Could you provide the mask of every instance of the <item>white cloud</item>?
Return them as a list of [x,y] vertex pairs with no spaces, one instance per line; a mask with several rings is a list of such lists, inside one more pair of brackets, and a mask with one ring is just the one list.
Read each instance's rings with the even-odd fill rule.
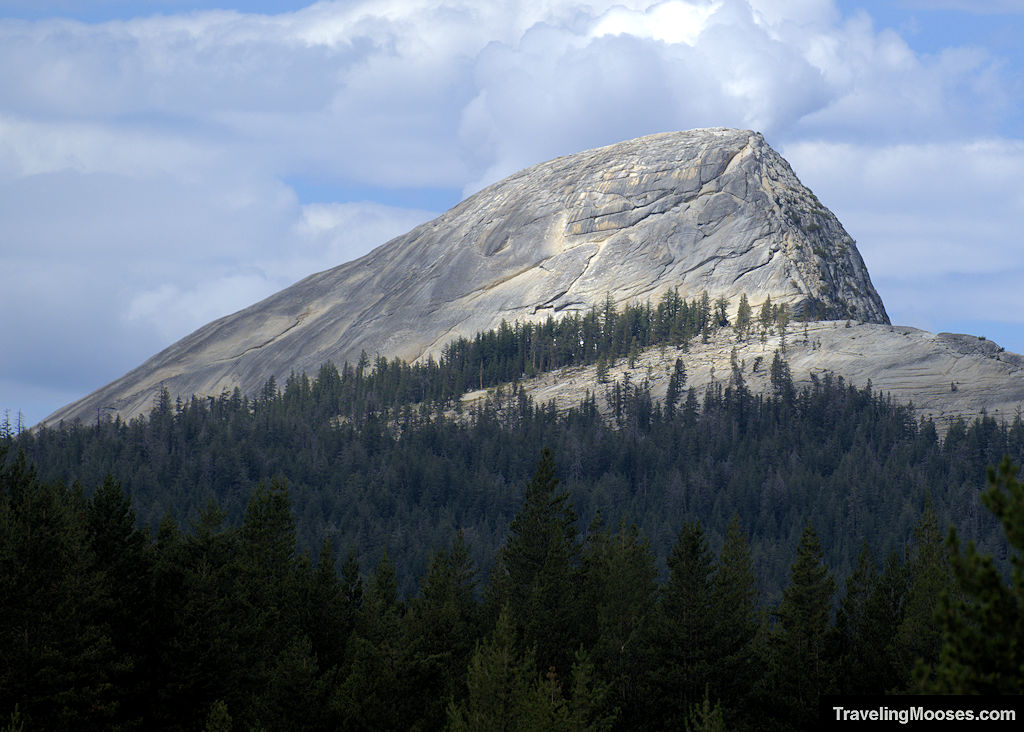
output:
[[622,6],[613,7],[600,17],[590,30],[590,37],[598,37],[606,35],[628,35],[639,38],[647,38],[671,44],[682,43],[692,46],[707,25],[709,17],[720,7],[720,2],[695,3],[667,0],[647,8],[632,10]]
[[975,51],[956,51],[925,60],[892,31],[876,32],[865,13],[843,21],[830,1],[782,3],[777,0],[678,0],[580,5],[570,2],[480,3],[391,0],[387,2],[318,3],[300,12],[265,17],[233,12],[192,13],[94,25],[68,22],[0,23],[0,94],[8,128],[30,122],[52,147],[18,136],[24,164],[117,165],[204,167],[195,159],[213,155],[218,166],[259,165],[269,175],[313,173],[373,185],[477,185],[545,157],[658,130],[720,124],[755,127],[769,133],[895,135],[976,127],[979,115],[993,125],[1007,109],[1008,91],[993,61]]
[[348,0],[270,16],[228,11],[200,12],[103,23],[0,21],[0,276],[5,292],[39,304],[0,332],[3,342],[20,344],[0,357],[1,375],[49,373],[40,362],[62,363],[107,381],[135,364],[174,336],[313,272],[342,262],[422,221],[429,213],[360,201],[304,206],[284,180],[318,179],[353,192],[401,187],[473,190],[520,168],[563,154],[663,130],[722,125],[758,128],[785,153],[859,240],[877,282],[917,267],[916,284],[966,268],[983,277],[999,266],[1020,267],[1019,242],[1010,239],[1021,213],[1021,150],[1003,129],[1021,105],[1013,68],[979,48],[954,48],[922,56],[894,31],[878,30],[865,12],[844,18],[831,0],[593,0],[534,0],[487,3],[465,0]]
[[[487,162],[482,174],[466,188],[472,191],[528,164],[571,151],[669,129],[725,125],[771,131],[789,126],[827,102],[821,73],[797,49],[778,39],[773,29],[762,24],[745,3],[727,1],[707,4],[663,3],[644,11],[614,8],[591,18],[588,25],[573,28],[538,25],[531,28],[513,45],[492,43],[479,55],[476,67],[477,96],[464,109],[461,128],[463,145],[476,151],[472,159]],[[657,22],[672,13],[685,19],[679,28],[657,33]],[[610,36],[609,30],[634,31]]]
[[187,179],[201,178],[201,173],[217,166],[219,156],[217,148],[201,140],[190,139],[179,134],[137,129],[115,123],[94,121],[34,119],[0,112],[0,180],[9,180],[47,173],[70,171],[85,173],[113,173],[139,178],[156,175],[171,174]]
[[316,261],[310,261],[310,266],[303,270],[304,275],[354,259],[367,253],[377,246],[437,216],[439,212],[416,209],[401,208],[366,201],[332,204],[311,204],[303,207],[301,219],[295,226],[295,235],[316,250]]
[[199,326],[261,300],[280,289],[280,285],[257,268],[246,272],[233,272],[223,277],[195,282],[186,289],[178,284],[166,283],[158,285],[155,289],[137,293],[132,298],[123,317],[127,322],[137,321],[159,335],[161,342],[170,343],[183,337]]
[[944,320],[982,320],[995,318],[1024,325],[1024,311],[1020,307],[1020,282],[1024,280],[1024,248],[1020,247],[1019,222],[1024,215],[1024,141],[989,138],[980,140],[881,146],[811,142],[787,144],[782,152],[800,176],[837,215],[854,238],[894,321],[934,328]]
[[206,323],[255,303],[306,276],[361,256],[383,243],[436,216],[437,212],[392,207],[369,202],[339,204],[313,204],[304,206],[288,232],[261,252],[254,252],[249,265],[232,261],[228,265],[171,282],[160,282],[149,288],[133,293],[121,320],[130,327],[141,327],[160,336],[161,342],[173,342]]

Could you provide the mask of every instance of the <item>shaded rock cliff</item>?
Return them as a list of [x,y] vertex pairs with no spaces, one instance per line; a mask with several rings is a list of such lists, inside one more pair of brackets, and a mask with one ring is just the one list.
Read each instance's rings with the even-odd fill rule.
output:
[[362,351],[413,360],[438,353],[448,340],[497,326],[502,321],[539,319],[598,306],[609,293],[617,302],[655,300],[675,286],[684,297],[723,296],[735,307],[742,292],[756,305],[770,295],[773,301],[788,303],[796,316],[888,324],[887,314],[851,237],[758,133],[724,128],[659,134],[559,158],[524,170],[475,194],[442,215],[385,244],[359,259],[311,276],[253,306],[206,325],[112,383],[49,416],[47,423],[119,413],[125,419],[148,409],[162,386],[174,395],[216,394],[236,386],[251,394],[272,374],[280,380],[293,371],[314,373],[324,361],[355,361]]

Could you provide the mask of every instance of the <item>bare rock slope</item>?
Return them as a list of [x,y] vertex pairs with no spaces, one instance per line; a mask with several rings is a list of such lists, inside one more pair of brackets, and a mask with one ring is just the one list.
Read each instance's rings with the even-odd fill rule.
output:
[[526,169],[475,194],[441,216],[385,244],[364,257],[311,276],[249,308],[206,325],[112,383],[49,416],[47,423],[119,413],[125,419],[148,409],[162,386],[173,395],[216,394],[236,386],[251,394],[271,375],[281,379],[293,371],[314,373],[324,361],[354,361],[362,351],[413,360],[438,353],[449,339],[497,326],[501,320],[532,320],[592,308],[609,294],[619,303],[657,298],[673,286],[685,297],[724,296],[735,305],[743,292],[756,304],[768,297],[790,305],[795,315],[821,320],[846,319],[887,326],[888,318],[852,239],[837,220],[796,177],[787,163],[754,131],[707,129],[655,135],[564,157]]
[[[1005,351],[992,341],[970,335],[946,333],[935,334],[909,327],[845,321],[794,323],[782,338],[776,331],[762,339],[755,335],[739,342],[731,328],[722,329],[705,343],[695,339],[684,352],[673,347],[647,349],[631,366],[622,358],[607,370],[605,385],[599,383],[595,366],[568,368],[521,382],[523,388],[537,403],[554,403],[561,412],[577,406],[588,390],[595,395],[598,408],[608,413],[610,407],[605,396],[613,382],[627,379],[637,385],[647,382],[653,398],[663,401],[676,358],[682,360],[687,372],[687,386],[695,388],[700,396],[712,382],[729,385],[735,363],[747,387],[754,392],[771,392],[770,365],[777,350],[784,356],[798,389],[829,373],[860,389],[870,383],[873,390],[891,396],[896,402],[913,406],[916,417],[931,419],[942,433],[959,417],[969,421],[985,412],[998,420],[1012,421],[1024,407],[1024,356]],[[496,397],[497,389],[473,391],[463,397],[463,406],[471,410],[477,401]]]

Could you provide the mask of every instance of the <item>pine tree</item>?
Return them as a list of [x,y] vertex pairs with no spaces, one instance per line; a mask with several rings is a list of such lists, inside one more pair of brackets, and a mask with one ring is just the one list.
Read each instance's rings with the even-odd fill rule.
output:
[[699,704],[709,680],[713,662],[711,605],[713,560],[700,522],[688,522],[681,528],[668,563],[670,573],[646,631],[647,669],[645,684],[649,701],[648,715],[655,728],[678,729],[684,725],[691,705]]
[[1010,581],[1006,582],[991,556],[980,554],[971,541],[962,553],[956,530],[950,529],[949,541],[954,572],[962,594],[945,594],[938,616],[942,632],[942,650],[933,677],[923,682],[931,692],[964,694],[1020,694],[1024,687],[1024,484],[1019,477],[1021,470],[1006,457],[998,467],[988,471],[988,487],[982,495],[982,502],[1000,521],[1012,551]]
[[[845,594],[836,613],[836,637],[838,664],[837,683],[839,692],[851,694],[881,693],[885,689],[879,689],[873,684],[876,671],[872,666],[880,661],[877,651],[879,643],[874,634],[880,629],[871,622],[875,620],[870,614],[872,599],[876,597],[881,583],[879,572],[869,545],[864,541],[854,570],[847,580]],[[881,644],[884,649],[890,638],[883,638]]]
[[612,695],[613,685],[598,678],[596,667],[582,647],[576,653],[572,669],[572,683],[570,696],[567,701],[568,721],[566,729],[575,732],[604,732],[613,728],[618,712],[616,708],[609,709],[609,699]]
[[942,598],[955,593],[956,585],[948,547],[942,537],[930,499],[926,504],[922,517],[914,529],[914,543],[906,561],[907,587],[902,609],[902,617],[892,640],[893,660],[898,676],[899,690],[910,690],[915,666],[919,662],[932,667],[938,660],[942,642],[941,630],[935,622],[935,615]]
[[763,344],[766,340],[767,334],[774,320],[774,310],[771,301],[770,295],[768,295],[761,307],[759,314],[759,323],[761,327],[761,340]]
[[698,704],[692,705],[688,714],[685,727],[686,732],[725,732],[729,729],[726,725],[724,711],[719,703],[711,704],[708,690],[706,688],[703,700]]
[[774,396],[779,399],[785,404],[792,404],[795,394],[795,390],[788,362],[783,357],[780,352],[776,349],[770,368],[770,380],[772,387]]
[[553,452],[545,447],[533,478],[527,486],[522,506],[511,524],[508,540],[500,552],[498,572],[503,575],[494,583],[500,605],[509,604],[512,618],[521,632],[525,643],[536,648],[537,659],[544,669],[551,666],[568,673],[578,634],[578,625],[576,621],[578,585],[577,565],[580,551],[575,515],[566,492],[559,491]]
[[788,303],[780,303],[775,309],[774,315],[778,334],[781,338],[785,338],[786,331],[791,319],[791,313]]
[[466,669],[478,637],[478,608],[474,595],[476,574],[463,536],[460,531],[450,550],[441,549],[433,555],[418,596],[412,600],[403,622],[403,642],[407,650],[410,681],[408,694],[415,710],[416,726],[425,729],[437,729],[444,725],[446,701],[460,695]]
[[360,572],[360,567],[354,547],[350,547],[346,560],[342,566],[341,574],[342,584],[342,595],[346,616],[346,626],[354,628],[356,615],[362,608],[364,597],[364,584]]
[[821,542],[809,523],[802,533],[790,579],[776,612],[778,624],[771,640],[771,655],[767,681],[772,695],[779,706],[779,717],[792,728],[809,730],[817,717],[819,696],[830,692],[833,684],[831,661],[829,656],[831,627],[830,620],[832,598],[836,585],[824,561]]
[[250,499],[239,535],[239,599],[245,611],[241,617],[236,616],[236,632],[240,633],[244,654],[239,657],[255,685],[263,684],[270,676],[278,655],[283,652],[289,641],[298,634],[301,623],[298,605],[299,585],[296,574],[296,538],[287,485],[283,481],[274,479],[268,487],[260,485]]
[[591,649],[589,657],[613,688],[608,704],[619,708],[624,724],[630,726],[640,702],[639,680],[643,661],[641,647],[644,624],[653,608],[657,590],[655,560],[647,540],[641,538],[637,528],[621,522],[615,534],[609,534],[603,525],[599,514],[589,528],[582,561],[582,611],[580,624],[586,646]]
[[784,354],[786,350],[786,331],[791,318],[789,306],[787,303],[782,303],[776,307],[775,317],[778,335],[780,336],[780,349]]
[[529,700],[531,681],[535,677],[534,660],[531,653],[521,654],[518,650],[518,642],[509,607],[500,610],[494,630],[485,640],[478,644],[470,662],[467,675],[467,697],[464,703],[449,703],[447,711],[448,729],[454,732],[503,732],[522,728],[521,720]]
[[121,697],[117,715],[119,723],[129,726],[142,723],[148,711],[148,695],[152,692],[146,684],[154,670],[156,649],[150,621],[153,610],[151,589],[152,557],[145,534],[136,528],[136,519],[129,497],[123,493],[120,485],[109,473],[86,506],[86,522],[88,539],[98,568],[103,574],[103,613],[110,625],[110,637],[122,658],[114,680]]
[[86,506],[79,490],[69,490],[58,484],[42,484],[21,451],[10,464],[6,464],[7,445],[0,445],[0,655],[0,716],[12,712],[16,704],[27,727],[45,729],[100,728],[119,722],[113,681],[123,669],[125,660],[110,641],[109,604],[102,569],[98,566],[88,536]]
[[169,518],[162,522],[155,547],[154,586],[155,625],[159,641],[160,693],[155,715],[162,723],[158,726],[197,728],[203,724],[204,715],[218,699],[225,703],[236,719],[245,718],[251,705],[255,674],[250,674],[260,648],[252,642],[255,624],[242,597],[238,551],[238,530],[223,528],[224,513],[212,502],[202,513],[186,539]]
[[702,342],[707,343],[709,339],[709,334],[711,322],[712,308],[709,296],[706,291],[702,291],[700,298],[697,305],[697,327],[702,336]]
[[204,732],[231,732],[232,728],[232,719],[228,711],[227,705],[223,700],[219,699],[212,704],[208,715],[206,721]]
[[710,612],[711,623],[709,640],[712,646],[711,656],[713,660],[709,686],[713,699],[727,702],[729,708],[724,712],[734,727],[738,726],[740,716],[750,708],[748,701],[757,680],[762,673],[755,647],[761,621],[758,590],[749,545],[740,525],[738,516],[734,515],[728,525],[724,541],[711,583]]
[[347,642],[352,630],[354,611],[349,609],[336,568],[333,542],[326,536],[323,541],[315,567],[305,573],[300,604],[301,633],[309,638],[312,650],[322,668],[327,669],[343,665]]
[[748,337],[751,324],[752,314],[752,309],[749,303],[746,293],[742,293],[740,299],[734,325],[734,329],[737,341],[745,341]]
[[322,729],[329,724],[327,717],[328,700],[320,684],[320,668],[308,637],[304,635],[297,635],[283,639],[281,650],[277,652],[269,666],[268,675],[258,700],[260,726],[272,729],[287,729],[302,732]]
[[723,328],[729,326],[728,315],[728,300],[724,297],[720,296],[715,302],[714,314],[715,328]]
[[407,650],[402,642],[400,622],[402,609],[398,601],[394,565],[385,553],[381,559],[370,581],[363,604],[356,617],[356,626],[351,642],[351,664],[346,677],[331,699],[333,711],[343,728],[373,729],[405,729],[409,727],[408,697],[405,693]]
[[665,403],[665,411],[666,419],[671,420],[675,413],[676,406],[682,393],[685,388],[687,376],[685,366],[682,359],[677,358],[670,376],[666,392]]

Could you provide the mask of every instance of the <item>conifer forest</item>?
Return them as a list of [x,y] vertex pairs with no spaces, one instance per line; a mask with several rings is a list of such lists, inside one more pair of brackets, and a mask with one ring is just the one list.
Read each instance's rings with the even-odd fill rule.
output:
[[[829,375],[797,388],[781,351],[771,359],[771,393],[751,393],[738,371],[700,392],[686,385],[686,344],[724,327],[743,340],[790,323],[784,306],[753,312],[744,299],[730,323],[728,304],[667,294],[657,305],[613,306],[542,323],[509,325],[448,344],[439,360],[415,364],[379,357],[268,381],[258,395],[175,398],[164,391],[148,416],[16,430],[5,419],[0,433],[0,729],[247,730],[798,730],[814,728],[822,694],[1020,693],[1024,690],[1024,423],[981,417],[938,427],[882,395]],[[607,380],[566,413],[529,399],[519,381],[567,365],[615,363],[655,346],[677,353],[666,397],[654,400],[645,381]],[[488,398],[464,409],[463,392],[490,388]]]

